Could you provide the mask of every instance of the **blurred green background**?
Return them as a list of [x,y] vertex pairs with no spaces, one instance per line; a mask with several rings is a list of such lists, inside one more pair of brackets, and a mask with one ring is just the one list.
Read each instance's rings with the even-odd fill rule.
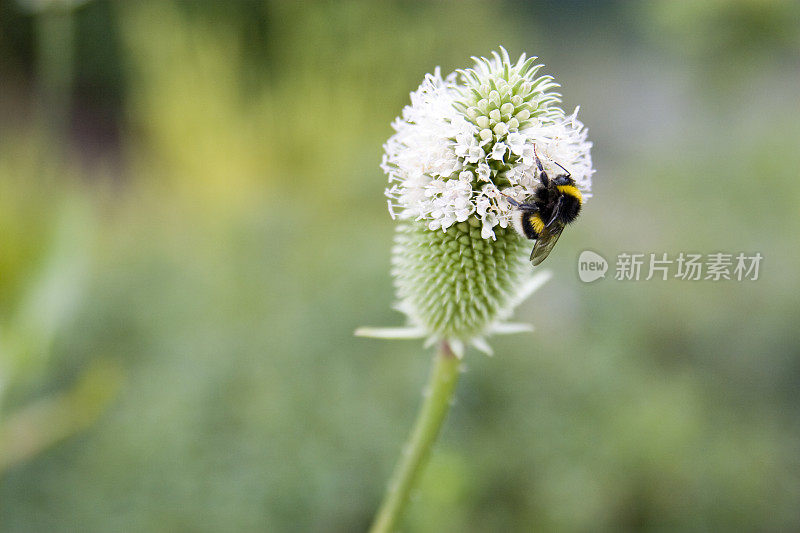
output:
[[[800,4],[792,0],[598,2],[279,2],[6,0],[0,3],[0,531],[347,532],[366,530],[412,421],[430,358],[417,341],[386,342],[352,337],[360,325],[399,325],[388,270],[393,227],[382,195],[381,148],[410,93],[437,64],[447,73],[504,44],[512,54],[538,54],[563,87],[566,110],[578,104],[595,146],[594,197],[546,264],[555,276],[515,317],[536,324],[536,333],[493,339],[494,359],[469,351],[457,402],[406,518],[404,532],[555,531],[800,531],[800,335],[799,229],[800,225]],[[587,248],[613,261],[619,252],[760,252],[764,258],[757,282],[617,281],[579,282],[576,256]]]

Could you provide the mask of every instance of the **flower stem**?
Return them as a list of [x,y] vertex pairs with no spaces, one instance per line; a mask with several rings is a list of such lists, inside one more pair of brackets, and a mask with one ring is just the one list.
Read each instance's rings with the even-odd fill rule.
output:
[[459,376],[460,361],[455,355],[447,342],[442,342],[440,349],[435,357],[424,400],[407,443],[403,449],[403,453],[393,473],[389,486],[369,533],[390,533],[395,527],[408,500],[409,494],[424,466],[450,407]]

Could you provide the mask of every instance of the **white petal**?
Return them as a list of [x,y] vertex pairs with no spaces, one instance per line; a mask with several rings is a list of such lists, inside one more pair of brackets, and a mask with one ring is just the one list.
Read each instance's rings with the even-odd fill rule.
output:
[[465,349],[464,343],[458,339],[448,339],[449,345],[452,351],[457,357],[457,358],[462,359],[464,355]]
[[492,159],[503,160],[504,157],[507,150],[507,146],[504,142],[499,142],[495,144],[489,157]]
[[384,328],[366,327],[362,327],[355,330],[354,335],[360,337],[366,337],[386,339],[412,339],[424,337],[426,333],[422,328],[416,327],[388,327]]
[[544,270],[534,275],[525,282],[522,287],[515,296],[514,303],[514,307],[525,300],[552,277],[552,272],[548,270]]
[[482,162],[477,165],[477,171],[479,179],[483,181],[490,181],[491,169],[488,164]]
[[471,343],[475,348],[489,356],[493,356],[493,350],[485,340],[483,337],[478,337],[471,339]]
[[534,331],[534,327],[532,325],[523,323],[496,323],[490,327],[489,332],[492,334],[511,334]]

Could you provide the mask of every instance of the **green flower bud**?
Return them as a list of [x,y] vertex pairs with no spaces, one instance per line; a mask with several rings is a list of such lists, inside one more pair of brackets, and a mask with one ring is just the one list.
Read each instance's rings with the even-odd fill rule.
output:
[[430,231],[427,225],[416,221],[398,225],[392,257],[392,269],[400,308],[409,318],[412,323],[424,329],[429,336],[467,341],[483,335],[494,322],[507,318],[510,304],[524,279],[530,276],[530,263],[526,260],[531,247],[511,228],[495,229],[495,241],[482,239],[480,222],[474,217],[465,222],[458,223],[444,231]]

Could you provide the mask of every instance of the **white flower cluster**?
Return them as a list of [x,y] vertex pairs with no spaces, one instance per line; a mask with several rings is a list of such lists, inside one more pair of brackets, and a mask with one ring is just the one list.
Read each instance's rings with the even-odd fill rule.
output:
[[557,86],[550,76],[534,77],[542,65],[534,64],[535,57],[527,59],[524,54],[512,65],[504,48],[489,59],[476,57],[473,69],[459,70],[442,79],[439,69],[427,75],[418,90],[411,94],[411,103],[392,124],[396,132],[385,144],[382,168],[389,178],[390,186],[386,191],[390,213],[406,219],[426,220],[430,230],[445,229],[474,215],[481,223],[482,239],[495,239],[494,228],[498,225],[504,228],[509,225],[512,206],[503,195],[522,201],[532,194],[539,181],[533,148],[551,176],[562,171],[553,163],[557,162],[569,170],[585,197],[589,195],[593,173],[587,131],[576,116],[578,109],[568,117],[558,105],[561,95],[550,91]]

